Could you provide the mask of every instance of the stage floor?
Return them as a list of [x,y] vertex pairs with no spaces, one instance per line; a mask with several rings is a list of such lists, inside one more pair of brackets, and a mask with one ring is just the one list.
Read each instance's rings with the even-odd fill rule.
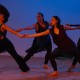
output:
[[74,68],[73,72],[67,72],[67,70],[70,65],[72,61],[71,59],[66,59],[68,60],[65,59],[61,60],[63,59],[58,59],[56,60],[58,65],[58,69],[60,73],[59,72],[59,76],[53,77],[47,75],[50,74],[53,70],[50,64],[50,61],[48,65],[50,66],[50,69],[44,69],[43,66],[44,58],[40,58],[36,57],[31,58],[31,60],[27,62],[28,66],[30,67],[30,71],[26,73],[22,73],[18,66],[12,57],[8,56],[2,56],[1,54],[0,59],[0,80],[80,80],[80,65],[78,64],[77,63],[75,70]]

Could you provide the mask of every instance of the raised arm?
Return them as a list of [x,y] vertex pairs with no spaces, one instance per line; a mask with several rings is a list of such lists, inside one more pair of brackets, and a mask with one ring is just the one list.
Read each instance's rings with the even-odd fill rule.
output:
[[47,30],[46,31],[39,33],[28,35],[25,36],[25,38],[29,38],[42,36],[50,34],[50,32],[51,31]]
[[6,25],[4,24],[3,23],[2,28],[12,33],[17,36],[22,38],[22,35],[17,32]]

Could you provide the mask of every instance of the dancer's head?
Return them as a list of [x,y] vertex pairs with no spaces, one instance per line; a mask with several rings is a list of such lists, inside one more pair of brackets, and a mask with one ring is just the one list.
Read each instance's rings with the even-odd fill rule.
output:
[[55,26],[55,24],[58,28],[60,25],[61,21],[59,17],[57,16],[53,16],[51,22],[52,26]]
[[38,12],[37,15],[37,20],[40,21],[44,21],[44,15],[42,13]]
[[4,6],[0,4],[0,21],[3,21],[1,22],[6,23],[7,22],[10,15],[8,11]]

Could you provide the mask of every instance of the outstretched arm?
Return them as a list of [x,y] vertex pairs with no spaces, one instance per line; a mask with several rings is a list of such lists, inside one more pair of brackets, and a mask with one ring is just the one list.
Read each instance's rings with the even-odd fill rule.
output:
[[51,31],[47,30],[46,31],[39,33],[28,35],[25,36],[25,38],[37,37],[47,35],[51,33],[49,32]]
[[64,29],[67,30],[73,30],[80,29],[80,26],[76,27],[64,26]]
[[35,29],[36,24],[31,25],[33,26],[24,27],[26,28],[22,28],[15,30],[18,32],[20,32],[24,30],[30,30]]
[[12,33],[17,36],[22,38],[22,35],[17,32],[6,25],[4,25],[6,24],[2,25],[2,29],[3,28],[8,31]]
[[80,24],[65,24],[68,26],[76,26],[74,27],[80,26]]

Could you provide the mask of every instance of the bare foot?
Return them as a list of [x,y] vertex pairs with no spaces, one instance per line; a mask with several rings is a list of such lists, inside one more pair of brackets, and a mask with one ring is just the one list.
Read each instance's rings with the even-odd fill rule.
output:
[[74,64],[73,66],[72,64],[69,69],[66,71],[71,72],[71,70],[75,68]]
[[49,65],[44,64],[44,68],[46,69],[50,69],[51,68],[47,66]]
[[58,71],[55,71],[50,74],[48,75],[51,76],[58,76]]

